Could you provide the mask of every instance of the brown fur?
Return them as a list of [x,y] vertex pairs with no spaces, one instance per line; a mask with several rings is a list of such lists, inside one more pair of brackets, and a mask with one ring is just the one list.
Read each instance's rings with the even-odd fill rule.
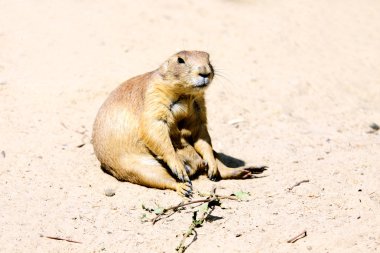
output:
[[215,179],[219,177],[223,179],[234,178],[248,178],[252,175],[248,169],[232,169],[225,166],[215,157],[207,127],[206,107],[204,96],[205,87],[213,80],[214,72],[207,53],[198,51],[182,51],[172,56],[156,70],[133,78],[125,82],[112,92],[99,111],[94,124],[93,135],[93,144],[96,155],[104,169],[118,179],[154,188],[175,190],[181,195],[190,196],[192,189],[190,177],[201,170],[207,169],[209,179]]

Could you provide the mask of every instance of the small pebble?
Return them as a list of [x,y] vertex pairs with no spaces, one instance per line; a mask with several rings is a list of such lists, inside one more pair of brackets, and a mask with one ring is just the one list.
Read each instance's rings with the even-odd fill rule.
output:
[[235,125],[235,126],[242,122],[245,122],[245,119],[241,118],[238,118],[230,120],[226,123],[230,125]]
[[111,197],[115,195],[115,190],[111,188],[107,188],[106,190],[105,188],[105,194],[107,197]]
[[372,123],[370,126],[370,128],[374,130],[374,131],[378,131],[380,128],[380,126],[377,124],[376,123]]

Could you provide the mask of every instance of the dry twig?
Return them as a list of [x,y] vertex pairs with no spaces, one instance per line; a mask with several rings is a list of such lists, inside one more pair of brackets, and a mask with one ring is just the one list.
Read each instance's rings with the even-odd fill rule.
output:
[[[184,235],[176,249],[179,253],[183,253],[187,249],[189,245],[187,246],[185,246],[185,242],[188,237],[192,234],[194,233],[196,234],[195,228],[201,226],[208,215],[211,211],[205,211],[207,212],[202,212],[199,218],[197,220],[196,217],[197,212],[194,212],[193,219],[193,221],[189,227],[187,231]],[[209,210],[211,210],[210,208]]]
[[309,180],[307,179],[305,180],[303,180],[298,182],[292,186],[288,188],[286,188],[290,191],[294,188],[300,185],[300,184],[309,182]]
[[[195,228],[202,226],[202,225],[210,213],[214,210],[215,206],[220,205],[220,202],[218,198],[214,195],[207,204],[207,206],[206,210],[202,210],[196,211],[193,214],[193,220],[188,229],[183,235],[183,237],[180,242],[176,249],[179,253],[183,253],[188,248],[191,243],[186,246],[185,243],[187,238],[194,233],[195,235],[194,239],[193,237],[193,242],[196,238],[196,234],[197,235]],[[197,219],[197,215],[200,211],[200,215]]]
[[[168,207],[163,209],[156,217],[151,220],[153,224],[162,219],[164,215],[170,216],[182,207],[194,204],[201,203],[209,203],[216,200],[226,199],[235,200],[239,201],[239,198],[232,196],[227,196],[219,195],[215,194],[215,192],[214,188],[213,188],[210,195],[208,195],[206,199],[191,200],[184,202],[179,203],[179,204]],[[167,212],[173,210],[173,213],[167,215]]]
[[168,211],[172,210],[175,212],[180,208],[186,206],[198,203],[204,203],[212,201],[209,199],[200,199],[198,200],[189,201],[185,202],[182,202],[179,204],[166,208],[163,209],[161,213],[157,214],[157,215],[153,220],[152,218],[152,223],[154,224],[158,221],[163,217],[163,215],[167,214]]
[[[197,211],[193,212],[192,222],[189,226],[187,230],[183,235],[183,237],[180,242],[176,249],[178,252],[182,253],[197,239],[197,235],[196,228],[201,227],[204,222],[211,213],[216,207],[221,205],[220,199],[228,199],[237,201],[241,201],[242,197],[238,195],[232,196],[225,196],[216,194],[216,188],[214,185],[209,194],[198,194],[205,199],[190,200],[165,208],[158,207],[157,209],[148,208],[143,205],[143,209],[149,212],[156,214],[156,217],[150,220],[154,224],[161,219],[169,217],[183,208],[190,205],[195,204],[202,203]],[[189,244],[185,245],[186,239],[192,235],[194,234],[193,240]],[[143,219],[145,219],[147,215],[143,215]],[[250,193],[241,192],[247,195]],[[169,213],[169,211],[173,211]]]
[[294,243],[300,239],[306,237],[307,235],[307,231],[305,230],[296,236],[288,240],[287,243]]

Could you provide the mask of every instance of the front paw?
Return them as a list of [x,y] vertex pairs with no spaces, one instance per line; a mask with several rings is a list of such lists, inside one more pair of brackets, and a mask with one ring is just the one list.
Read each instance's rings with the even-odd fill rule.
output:
[[169,166],[172,172],[179,180],[179,181],[184,182],[190,182],[190,180],[187,172],[186,169],[185,165],[181,163],[177,163],[176,165]]
[[176,190],[179,195],[183,197],[190,198],[192,198],[193,194],[193,191],[192,184],[189,180],[189,182],[181,183],[177,183],[177,188]]

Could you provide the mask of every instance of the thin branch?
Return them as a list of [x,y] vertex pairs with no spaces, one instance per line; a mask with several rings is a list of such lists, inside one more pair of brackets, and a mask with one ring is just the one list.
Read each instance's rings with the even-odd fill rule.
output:
[[185,202],[182,202],[179,204],[172,206],[163,209],[162,213],[158,214],[157,215],[153,220],[152,218],[152,223],[154,224],[159,220],[161,219],[163,215],[165,215],[168,211],[173,210],[174,210],[174,212],[180,208],[186,206],[197,203],[202,203],[209,202],[212,200],[210,199],[200,199],[198,200],[189,201]]
[[209,205],[206,211],[202,212],[201,213],[199,218],[196,218],[196,216],[199,211],[194,212],[193,218],[193,222],[190,225],[187,231],[184,235],[176,249],[179,253],[184,253],[188,247],[189,247],[192,242],[189,245],[185,246],[186,239],[191,236],[194,232],[195,235],[196,233],[195,227],[196,228],[202,225],[211,212],[214,210],[216,203],[220,203],[216,197],[212,197],[208,203]]
[[[189,227],[187,231],[183,236],[183,237],[180,242],[176,249],[179,253],[183,253],[188,248],[184,245],[186,240],[195,230],[196,225],[195,225],[194,221]],[[203,214],[202,217],[200,217],[200,220],[203,220]],[[202,213],[204,214],[206,213]]]
[[164,208],[163,211],[154,218],[152,219],[152,223],[154,224],[158,221],[162,219],[165,214],[169,211],[172,210],[175,212],[180,208],[186,206],[198,203],[208,203],[216,200],[217,199],[221,199],[240,200],[237,198],[232,196],[228,196],[216,195],[215,193],[214,197],[209,196],[205,199],[191,200],[186,202],[182,202],[176,205],[171,206],[167,208]]
[[[143,205],[143,209],[149,212],[156,211],[156,217],[151,220],[153,224],[162,219],[169,217],[177,212],[186,206],[197,204],[203,204],[198,210],[193,212],[192,222],[184,234],[179,244],[176,249],[177,252],[181,253],[185,252],[188,247],[197,239],[197,233],[196,228],[201,227],[206,219],[216,207],[221,205],[220,199],[226,199],[238,201],[242,200],[237,196],[225,196],[216,194],[216,188],[214,185],[212,189],[209,194],[201,194],[198,192],[201,197],[204,197],[204,199],[193,200],[189,200],[166,208],[153,209],[147,208]],[[192,241],[186,245],[186,239],[190,237],[193,233],[194,235]],[[208,203],[206,205],[201,203]],[[197,218],[197,214],[200,216]],[[167,212],[171,211],[171,213]]]

